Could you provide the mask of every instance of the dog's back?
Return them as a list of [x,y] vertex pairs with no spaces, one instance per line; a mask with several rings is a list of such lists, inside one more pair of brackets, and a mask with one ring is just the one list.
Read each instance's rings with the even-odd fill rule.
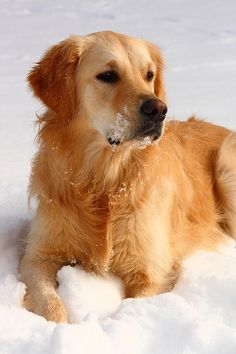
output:
[[[219,224],[228,235],[236,239],[236,149],[236,134],[223,127],[208,123],[202,120],[198,120],[193,117],[184,122],[176,121],[171,121],[167,124],[167,128],[175,137],[180,145],[184,147],[184,165],[187,171],[189,169],[187,173],[199,181],[198,177],[200,172],[198,169],[194,169],[193,166],[200,166],[209,178],[209,181],[212,186],[212,191],[214,194],[216,206],[219,216]],[[199,190],[199,183],[195,190]]]

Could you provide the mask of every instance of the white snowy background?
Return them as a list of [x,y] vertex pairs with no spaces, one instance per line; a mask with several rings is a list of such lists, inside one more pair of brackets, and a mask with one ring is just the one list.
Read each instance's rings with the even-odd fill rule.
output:
[[87,0],[0,0],[0,354],[180,354],[236,354],[236,252],[234,243],[230,242],[217,253],[199,252],[185,262],[182,274],[174,290],[170,293],[138,300],[127,299],[122,301],[122,288],[118,280],[96,279],[77,268],[64,267],[57,275],[60,285],[58,290],[67,308],[72,324],[57,325],[27,311],[21,305],[25,287],[19,280],[18,269],[21,240],[26,233],[31,215],[27,208],[26,193],[30,168],[30,160],[35,150],[34,140],[35,132],[34,128],[35,112],[41,110],[40,103],[33,99],[25,81],[26,75],[32,65],[49,46],[72,34],[83,34],[108,29],[147,39],[156,43],[163,49],[166,59],[166,78],[169,101],[169,116],[184,119],[193,113],[212,122],[236,129],[236,4],[235,0]]

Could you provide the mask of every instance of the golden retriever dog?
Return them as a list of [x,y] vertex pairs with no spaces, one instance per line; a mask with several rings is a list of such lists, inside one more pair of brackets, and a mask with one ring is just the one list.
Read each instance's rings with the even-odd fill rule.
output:
[[167,110],[166,94],[163,79],[163,60],[160,50],[153,43],[112,32],[99,32],[84,36],[73,36],[50,48],[29,74],[28,81],[34,93],[46,105],[46,111],[38,119],[40,129],[38,134],[39,150],[33,161],[29,195],[37,198],[37,209],[32,222],[20,268],[22,279],[27,286],[25,305],[27,309],[56,322],[67,322],[66,310],[56,291],[56,273],[63,265],[75,263],[82,265],[84,269],[102,275],[113,274],[123,280],[126,297],[152,296],[169,290],[174,286],[182,260],[198,249],[214,250],[230,236],[236,237],[236,134],[224,128],[192,118],[185,122],[171,121],[165,122]]

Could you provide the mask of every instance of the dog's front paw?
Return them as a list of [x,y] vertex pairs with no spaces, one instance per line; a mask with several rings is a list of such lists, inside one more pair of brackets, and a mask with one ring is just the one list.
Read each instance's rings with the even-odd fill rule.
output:
[[25,295],[24,302],[24,306],[27,310],[44,317],[45,319],[49,321],[53,321],[57,323],[66,323],[68,322],[67,315],[65,308],[61,300],[57,294],[36,294],[28,293]]

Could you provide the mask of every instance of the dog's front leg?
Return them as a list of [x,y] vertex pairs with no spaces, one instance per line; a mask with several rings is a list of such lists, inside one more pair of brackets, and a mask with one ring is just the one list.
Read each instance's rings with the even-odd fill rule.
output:
[[56,284],[56,275],[57,271],[64,265],[60,262],[40,259],[35,257],[29,258],[26,254],[21,261],[20,270],[22,278],[22,281],[26,284],[27,288],[26,294],[24,300],[24,305],[26,309],[35,313],[42,316],[48,320],[57,322],[58,323],[63,322],[67,322],[67,315],[63,304],[55,290]]
[[[124,213],[111,219],[111,223],[110,230],[113,241],[113,256],[111,264],[111,268],[112,272],[122,279],[125,287],[125,293],[126,297],[139,297],[150,296],[168,291],[173,287],[178,273],[171,251],[169,226],[167,218],[163,217],[162,212],[157,212],[152,206],[156,204],[153,202],[150,206],[145,204],[142,209],[140,206],[139,209],[129,213],[128,215]],[[168,211],[167,206],[164,211]]]
[[[145,266],[140,266],[140,261],[138,258],[135,267],[131,269],[131,267],[126,267],[127,271],[122,270],[119,274],[119,276],[122,280],[124,284],[126,298],[133,298],[151,296],[163,293],[169,291],[174,287],[178,273],[178,266],[171,266],[170,262],[165,270],[160,268],[157,262],[151,265],[147,263]],[[134,265],[134,262],[131,264]]]
[[124,274],[122,278],[125,286],[125,296],[128,298],[134,298],[141,297],[152,296],[166,292],[171,291],[175,284],[178,274],[178,267],[172,266],[174,267],[165,273],[161,270],[160,274],[155,277],[150,276],[148,269],[144,269],[136,272],[132,272],[128,274]]

